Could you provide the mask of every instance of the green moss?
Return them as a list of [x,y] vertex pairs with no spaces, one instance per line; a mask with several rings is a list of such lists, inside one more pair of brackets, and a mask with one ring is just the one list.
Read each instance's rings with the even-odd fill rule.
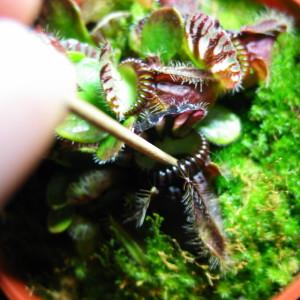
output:
[[225,229],[231,244],[231,249],[234,266],[220,282],[217,286],[217,294],[216,298],[235,299],[242,296],[246,299],[265,299],[275,294],[279,288],[289,283],[300,269],[299,232],[300,228],[299,213],[299,195],[300,190],[299,153],[297,142],[300,136],[299,113],[300,98],[298,93],[300,70],[297,60],[300,52],[295,45],[299,44],[300,36],[285,34],[280,38],[275,48],[272,66],[270,84],[259,88],[254,99],[250,112],[244,120],[246,124],[243,138],[237,143],[217,153],[216,158],[224,170],[225,176],[218,181],[218,190],[222,207]]
[[[196,267],[193,263],[193,258],[181,250],[177,244],[169,237],[160,231],[162,220],[158,215],[154,215],[153,218],[148,217],[146,220],[147,228],[147,236],[143,247],[136,244],[129,235],[122,230],[123,229],[114,223],[112,227],[115,234],[115,240],[123,246],[119,248],[114,252],[114,267],[120,271],[116,272],[117,278],[115,281],[118,291],[116,294],[117,299],[203,299],[198,297],[209,282],[205,276],[204,270],[200,266]],[[195,276],[195,272],[201,273],[201,276]],[[187,262],[189,258],[192,263]]]
[[263,141],[261,147],[257,147],[256,151],[251,151],[251,154],[254,159],[261,157],[262,163],[273,172],[276,185],[281,186],[285,191],[295,195],[298,199],[300,195],[299,174],[300,176],[299,157],[300,157],[299,150],[300,127],[299,117],[300,101],[299,93],[300,87],[300,66],[298,61],[300,53],[299,48],[294,46],[300,43],[300,36],[284,35],[280,38],[274,53],[274,60],[272,66],[271,82],[269,86],[260,88],[258,92],[253,106],[250,113],[250,119],[254,122],[259,122],[259,131],[254,129],[251,133],[253,139],[257,139]]

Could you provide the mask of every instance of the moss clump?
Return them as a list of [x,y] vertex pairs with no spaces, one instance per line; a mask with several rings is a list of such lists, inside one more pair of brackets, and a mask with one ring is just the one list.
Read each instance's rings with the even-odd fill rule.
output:
[[[111,227],[114,233],[114,237],[115,249],[113,261],[113,268],[117,271],[115,281],[116,286],[114,298],[119,299],[203,299],[198,295],[201,295],[204,289],[208,284],[210,276],[207,272],[207,266],[195,265],[194,260],[187,252],[182,251],[176,242],[160,231],[162,220],[160,216],[155,214],[152,218],[148,217],[146,220],[147,234],[143,247],[141,247],[126,233],[123,230],[120,226],[113,222]],[[195,277],[196,273],[200,276]]]
[[257,126],[251,130],[249,139],[253,141],[258,141],[259,144],[250,151],[251,157],[260,161],[265,166],[266,170],[273,177],[272,180],[278,188],[299,199],[300,193],[299,177],[300,173],[299,159],[300,155],[299,151],[300,125],[299,119],[300,113],[300,63],[299,65],[300,52],[299,48],[294,46],[299,44],[300,40],[299,35],[295,36],[291,35],[282,35],[275,50],[272,66],[271,82],[269,86],[260,88],[255,99],[250,112],[250,120],[259,126]]
[[[176,299],[205,300],[201,296],[215,278],[208,270],[208,266],[196,263],[194,258],[187,252],[182,250],[176,242],[167,235],[161,232],[160,228],[163,220],[159,215],[155,214],[151,217],[147,217],[145,227],[145,233],[147,237],[141,245],[114,220],[110,221],[110,229],[112,236],[107,242],[103,244],[90,256],[79,259],[74,257],[65,262],[66,266],[59,277],[64,278],[68,276],[76,283],[76,289],[73,288],[74,297],[80,299],[169,299]],[[59,296],[65,293],[65,287],[60,284]],[[42,289],[40,293],[49,296],[54,296]]]
[[235,299],[242,296],[246,299],[265,299],[273,295],[282,287],[289,283],[300,268],[299,234],[300,226],[299,212],[300,204],[300,191],[299,146],[297,142],[300,137],[299,113],[300,103],[299,91],[300,85],[300,70],[298,62],[300,51],[296,46],[300,43],[300,35],[285,34],[280,38],[275,49],[271,73],[271,80],[269,85],[260,87],[257,92],[248,115],[244,117],[245,131],[242,139],[237,143],[216,153],[216,158],[228,174],[219,180],[218,185],[225,226],[231,245],[232,257],[234,261],[234,266],[218,284],[216,288],[217,292],[216,298]]

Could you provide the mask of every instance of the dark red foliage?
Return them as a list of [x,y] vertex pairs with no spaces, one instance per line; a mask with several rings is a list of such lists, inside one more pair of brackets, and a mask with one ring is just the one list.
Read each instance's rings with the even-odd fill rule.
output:
[[273,46],[279,34],[287,30],[287,24],[286,20],[281,20],[278,18],[274,18],[270,17],[256,24],[242,27],[240,31],[234,38],[238,40],[244,47],[247,53],[249,65],[255,72],[255,80],[250,73],[248,77],[244,78],[244,82],[247,86],[257,82],[257,79],[264,80],[268,77],[268,72]]

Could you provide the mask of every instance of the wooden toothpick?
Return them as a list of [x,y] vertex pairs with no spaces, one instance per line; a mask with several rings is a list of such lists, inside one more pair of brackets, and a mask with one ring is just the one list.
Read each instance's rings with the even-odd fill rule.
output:
[[163,151],[131,131],[94,106],[82,100],[74,98],[76,99],[69,101],[69,107],[72,112],[78,115],[91,123],[121,140],[126,144],[136,150],[142,153],[152,159],[164,164],[168,164],[177,166],[177,159]]

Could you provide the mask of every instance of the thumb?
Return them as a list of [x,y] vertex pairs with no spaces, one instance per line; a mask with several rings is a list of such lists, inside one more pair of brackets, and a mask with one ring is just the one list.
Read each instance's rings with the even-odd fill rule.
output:
[[36,165],[50,145],[53,138],[54,129],[66,112],[67,105],[66,100],[74,97],[76,89],[75,73],[71,65],[66,58],[50,47],[43,44],[31,31],[12,21],[0,20],[0,29],[1,44],[0,53],[0,138],[1,142],[0,151],[0,207],[3,202],[22,182],[26,176]]

